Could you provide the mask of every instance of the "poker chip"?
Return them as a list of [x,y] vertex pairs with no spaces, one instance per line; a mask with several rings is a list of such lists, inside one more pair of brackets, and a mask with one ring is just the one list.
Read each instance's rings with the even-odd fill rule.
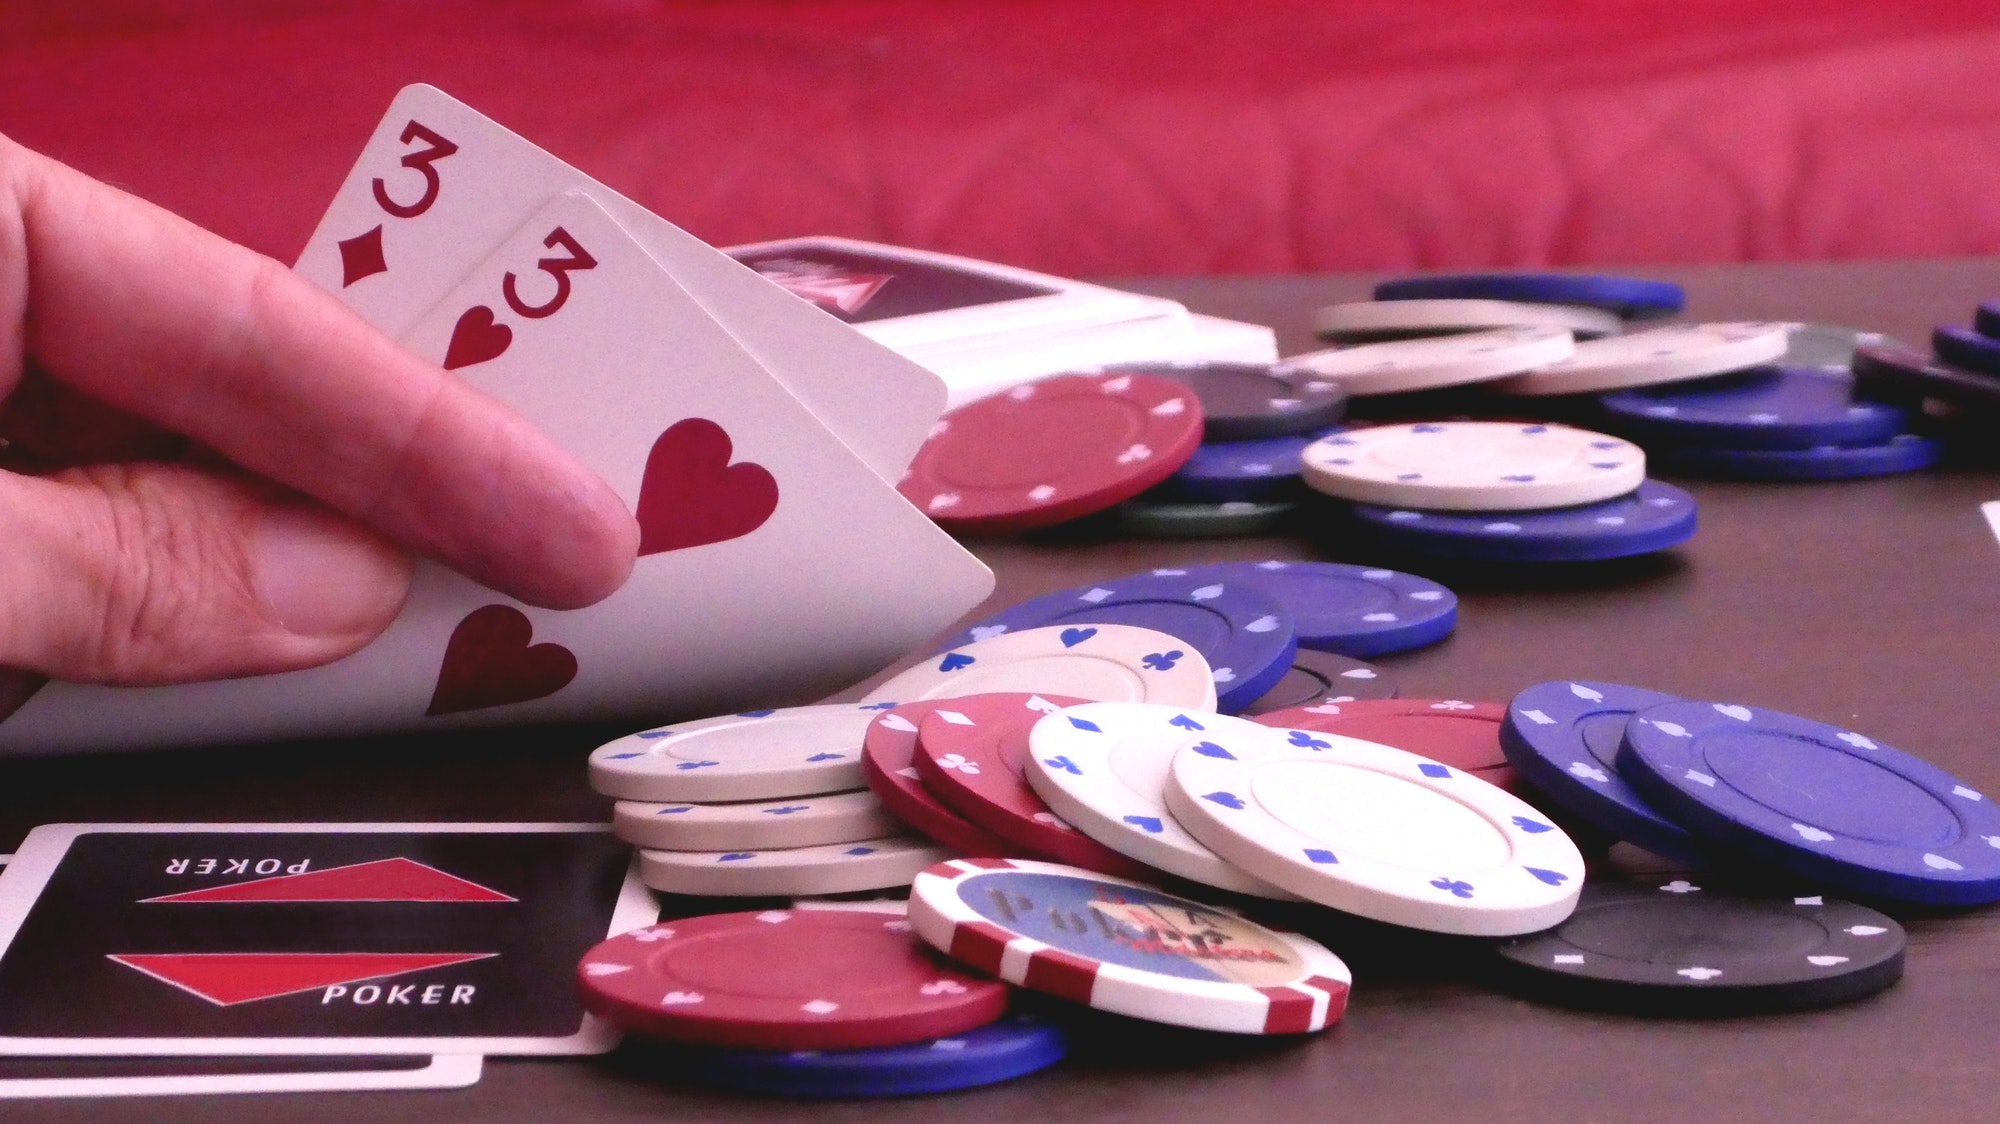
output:
[[1903,974],[1906,936],[1898,922],[1874,910],[1825,896],[1737,897],[1684,879],[1585,885],[1575,913],[1553,929],[1495,945],[1497,983],[1537,1000],[1601,1010],[1692,1015],[1798,1010],[1852,1001],[1892,986]]
[[1616,761],[1618,770],[1649,803],[1690,830],[1817,881],[1863,895],[1939,905],[1975,905],[2000,899],[2000,813],[1985,796],[1939,768],[1855,732],[1781,712],[1710,702],[1680,701],[1642,709],[1630,719]]
[[1544,368],[1573,354],[1577,346],[1569,330],[1551,327],[1518,327],[1443,336],[1432,336],[1312,352],[1287,359],[1286,364],[1335,381],[1353,395],[1394,394],[1486,382]]
[[1247,736],[1237,728],[1177,752],[1165,789],[1167,806],[1182,826],[1225,860],[1312,901],[1379,921],[1442,933],[1506,937],[1547,928],[1569,915],[1585,873],[1582,858],[1572,841],[1536,809],[1503,790],[1449,766],[1395,748],[1341,735],[1271,728]]
[[1616,758],[1630,716],[1637,711],[1678,700],[1675,696],[1631,686],[1601,682],[1550,681],[1529,686],[1510,701],[1499,739],[1507,758],[1528,781],[1557,804],[1587,822],[1658,855],[1693,863],[1702,857],[1698,838],[1650,805],[1617,771]]
[[1616,276],[1543,273],[1492,273],[1433,276],[1395,280],[1379,284],[1374,291],[1376,300],[1443,299],[1477,299],[1582,305],[1607,310],[1627,319],[1650,319],[1678,314],[1685,306],[1685,294],[1680,286],[1666,282]]
[[1253,584],[1170,571],[1135,575],[1054,592],[1009,607],[970,626],[951,641],[952,648],[1038,628],[1062,626],[1119,625],[1144,628],[1173,637],[1198,652],[1212,670],[1219,707],[1227,712],[1255,700],[1271,687],[1288,668],[1297,643],[1291,618],[1279,601]]
[[1313,331],[1319,338],[1339,342],[1371,342],[1383,339],[1517,327],[1545,327],[1570,331],[1575,338],[1592,338],[1622,332],[1622,320],[1615,314],[1601,309],[1577,305],[1477,299],[1406,299],[1351,302],[1322,307],[1314,314]]
[[1745,369],[1776,361],[1784,356],[1788,345],[1789,325],[1769,321],[1675,325],[1579,343],[1572,356],[1549,364],[1535,371],[1489,384],[1500,393],[1527,396],[1545,396],[1600,392],[1672,383]]
[[1005,693],[960,697],[926,715],[920,722],[915,767],[931,792],[961,815],[1014,845],[1014,851],[1111,874],[1145,877],[1151,872],[1082,832],[1054,812],[1029,784],[1024,774],[1030,754],[1030,731],[1042,717],[1087,701],[1063,696]]
[[1298,504],[1288,501],[1230,501],[1219,503],[1151,502],[1142,497],[1119,505],[1115,510],[1119,529],[1126,534],[1139,537],[1185,539],[1244,537],[1270,534],[1278,531],[1294,518]]
[[1214,673],[1199,652],[1181,639],[1149,629],[1115,624],[1061,625],[1005,633],[961,646],[899,674],[872,691],[864,706],[887,700],[926,700],[996,692],[1045,692],[1071,695],[1090,701],[1144,701],[1214,711],[1217,697]]
[[754,1051],[682,1050],[673,1059],[674,1072],[716,1086],[773,1097],[846,1098],[924,1095],[980,1087],[1022,1077],[1057,1064],[1068,1052],[1068,1036],[1059,1025],[1027,1014],[1011,1014],[996,1022],[946,1037],[903,1045],[858,1050]]
[[947,530],[986,533],[1049,526],[1111,507],[1163,481],[1191,455],[1202,439],[1203,417],[1199,401],[1186,385],[1151,374],[1065,375],[1020,385],[949,412],[933,429],[897,488],[909,500]]
[[659,803],[618,801],[613,808],[613,834],[634,846],[687,851],[707,851],[794,848],[877,838],[902,831],[903,825],[871,792],[861,791],[772,801],[726,804]]
[[1800,449],[1829,444],[1864,444],[1885,441],[1907,428],[1911,414],[1898,406],[1854,398],[1854,378],[1847,370],[1774,365],[1670,386],[1603,395],[1599,404],[1621,432],[1642,442],[1654,441],[1691,446],[1712,446],[1736,449]]
[[787,849],[716,851],[687,851],[644,849],[638,851],[640,879],[646,886],[663,893],[713,897],[811,896],[893,888],[905,885],[916,871],[955,853],[933,841],[912,835],[897,836]]
[[1097,841],[1145,865],[1215,888],[1264,897],[1291,899],[1296,897],[1225,862],[1181,828],[1165,807],[1163,791],[1173,754],[1181,746],[1246,720],[1149,704],[1089,702],[1043,718],[1030,731],[1025,775],[1029,786],[1059,815]]
[[868,727],[863,740],[863,764],[869,786],[884,806],[912,828],[965,856],[1000,856],[1009,853],[1011,845],[950,809],[925,787],[915,766],[918,724],[927,713],[951,704],[951,700],[932,700],[900,705],[878,714]]
[[1395,697],[1399,690],[1388,677],[1372,665],[1341,655],[1301,647],[1294,656],[1293,667],[1270,691],[1240,712],[1243,717],[1254,717],[1291,707]]
[[1326,948],[1299,935],[1268,929],[1239,916],[1135,882],[1101,876],[1054,864],[1013,860],[960,860],[934,866],[914,879],[908,917],[921,939],[961,962],[1015,984],[1104,1011],[1171,1025],[1239,1034],[1294,1034],[1322,1030],[1343,1015],[1352,978],[1345,964]]
[[1173,380],[1192,390],[1200,401],[1204,441],[1231,442],[1297,435],[1339,423],[1347,408],[1348,390],[1311,372],[1274,364],[1210,361],[1147,363],[1123,363],[1106,368],[1108,372],[1141,374]]
[[1336,426],[1304,434],[1264,439],[1203,444],[1173,475],[1149,496],[1207,503],[1245,502],[1277,498],[1298,486],[1302,451],[1313,441],[1340,431]]
[[860,741],[877,708],[868,705],[832,704],[746,712],[656,728],[619,738],[591,752],[588,764],[590,783],[597,792],[619,800],[708,802],[757,801],[857,790],[866,784],[860,765]]
[[1518,791],[1522,783],[1501,747],[1500,732],[1507,709],[1495,704],[1457,700],[1380,699],[1335,703],[1320,703],[1260,715],[1255,721],[1266,726],[1334,734],[1385,745],[1436,761],[1509,791]]
[[1379,545],[1434,558],[1506,562],[1581,562],[1633,556],[1668,549],[1692,538],[1698,527],[1697,503],[1689,493],[1672,485],[1648,479],[1630,494],[1595,503],[1541,511],[1500,513],[1424,511],[1357,503],[1350,510],[1351,516]]
[[1852,479],[1918,471],[1936,465],[1943,458],[1944,444],[1934,439],[1904,432],[1878,444],[1829,445],[1797,450],[1746,450],[1686,447],[1657,450],[1656,465],[1667,471],[1732,479],[1782,481],[1818,481]]
[[1927,397],[1989,411],[2000,407],[2000,379],[1936,361],[1933,357],[1879,337],[1862,342],[1855,350],[1852,367],[1859,388],[1866,393],[1917,406]]
[[1216,577],[1248,583],[1275,598],[1291,617],[1298,646],[1356,657],[1373,657],[1411,650],[1442,641],[1456,628],[1457,598],[1449,589],[1426,578],[1393,570],[1325,562],[1269,560],[1212,564],[1189,572],[1201,580]]
[[912,937],[912,922],[900,915],[864,910],[829,909],[725,913],[666,922],[614,936],[589,950],[578,963],[578,984],[586,1009],[633,1034],[703,1045],[764,1050],[829,1050],[896,1046],[962,1033],[997,1021],[1006,1011],[1008,988],[943,961]]
[[2000,377],[2000,341],[1975,330],[1951,325],[1940,325],[1934,329],[1932,340],[1933,348],[1939,360],[1966,369]]
[[1645,477],[1646,454],[1630,442],[1562,425],[1501,422],[1428,422],[1350,431],[1317,441],[1304,452],[1302,475],[1309,486],[1324,494],[1361,503],[1438,510],[1509,511],[1566,507],[1603,501],[1635,491]]
[[2000,300],[1989,300],[1980,304],[1976,311],[1974,326],[1976,331],[1990,339],[2000,339]]

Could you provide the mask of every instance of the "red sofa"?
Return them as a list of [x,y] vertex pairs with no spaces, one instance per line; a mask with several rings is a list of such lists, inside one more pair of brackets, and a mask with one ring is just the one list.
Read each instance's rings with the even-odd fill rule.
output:
[[1077,276],[1979,254],[2000,246],[2000,12],[1991,1],[1683,0],[1519,0],[1340,3],[1329,0],[558,0],[305,3],[298,0],[15,0],[0,7],[0,131],[289,261],[396,88],[415,79],[435,82],[715,244],[822,232],[929,247]]

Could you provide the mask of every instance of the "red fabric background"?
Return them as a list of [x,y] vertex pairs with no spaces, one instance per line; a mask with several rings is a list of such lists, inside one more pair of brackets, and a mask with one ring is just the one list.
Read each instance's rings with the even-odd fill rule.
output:
[[1346,2],[1323,0],[597,0],[590,2],[161,3],[18,0],[0,8],[0,131],[289,261],[397,87],[415,80],[435,83],[713,243],[727,244],[802,233],[834,233],[942,249],[1079,275],[1951,255],[2000,249],[2000,12],[1990,3],[1546,0]]

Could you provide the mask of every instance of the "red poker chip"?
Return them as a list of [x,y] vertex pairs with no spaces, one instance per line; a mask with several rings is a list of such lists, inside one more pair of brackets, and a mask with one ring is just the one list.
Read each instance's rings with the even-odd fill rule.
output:
[[1055,814],[1024,779],[1030,730],[1044,715],[1087,700],[1062,696],[1021,693],[988,693],[945,700],[920,721],[914,764],[930,792],[964,817],[1012,845],[1010,851],[1116,876],[1156,879],[1157,873],[1079,832]]
[[1385,745],[1427,757],[1517,794],[1531,791],[1507,761],[1499,739],[1507,708],[1497,704],[1456,700],[1382,699],[1294,707],[1255,716],[1252,720],[1268,726],[1337,734]]
[[633,1034],[704,1045],[778,1051],[885,1047],[957,1034],[994,1022],[1005,1013],[1009,992],[1005,984],[958,969],[916,939],[904,915],[862,910],[814,909],[719,914],[666,922],[613,937],[588,950],[578,965],[578,982],[585,1009]]
[[929,712],[955,704],[956,700],[928,700],[899,705],[878,715],[870,724],[864,736],[862,765],[868,785],[885,807],[917,831],[969,857],[1003,857],[1018,849],[961,816],[927,790],[914,764],[917,751],[918,724]]
[[1059,376],[1019,386],[947,413],[918,452],[897,490],[948,531],[1001,532],[1049,526],[1107,509],[1165,480],[1192,456],[1201,443],[1204,417],[1196,394],[1181,382],[1141,372]]

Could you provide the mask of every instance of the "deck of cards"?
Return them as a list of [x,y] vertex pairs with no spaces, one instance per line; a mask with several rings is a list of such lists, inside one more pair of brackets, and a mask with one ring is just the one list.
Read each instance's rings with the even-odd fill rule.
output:
[[[612,484],[641,523],[640,559],[629,583],[592,608],[561,613],[520,604],[436,564],[420,566],[407,608],[385,634],[360,652],[324,668],[224,682],[137,689],[52,683],[0,725],[0,754],[247,742],[485,725],[684,717],[830,693],[865,678],[941,631],[992,591],[992,574],[893,488],[948,400],[940,377],[697,239],[434,88],[416,84],[400,91],[302,253],[296,269],[398,341],[512,407]],[[827,287],[834,308],[868,303],[838,286]],[[873,295],[889,308],[902,297],[889,282]]]
[[1272,362],[1278,358],[1274,334],[1268,327],[1194,314],[1177,302],[967,258],[831,237],[810,237],[728,248],[727,253],[772,281],[944,378],[952,408],[1034,379],[1091,366],[1122,362],[1193,360]]

